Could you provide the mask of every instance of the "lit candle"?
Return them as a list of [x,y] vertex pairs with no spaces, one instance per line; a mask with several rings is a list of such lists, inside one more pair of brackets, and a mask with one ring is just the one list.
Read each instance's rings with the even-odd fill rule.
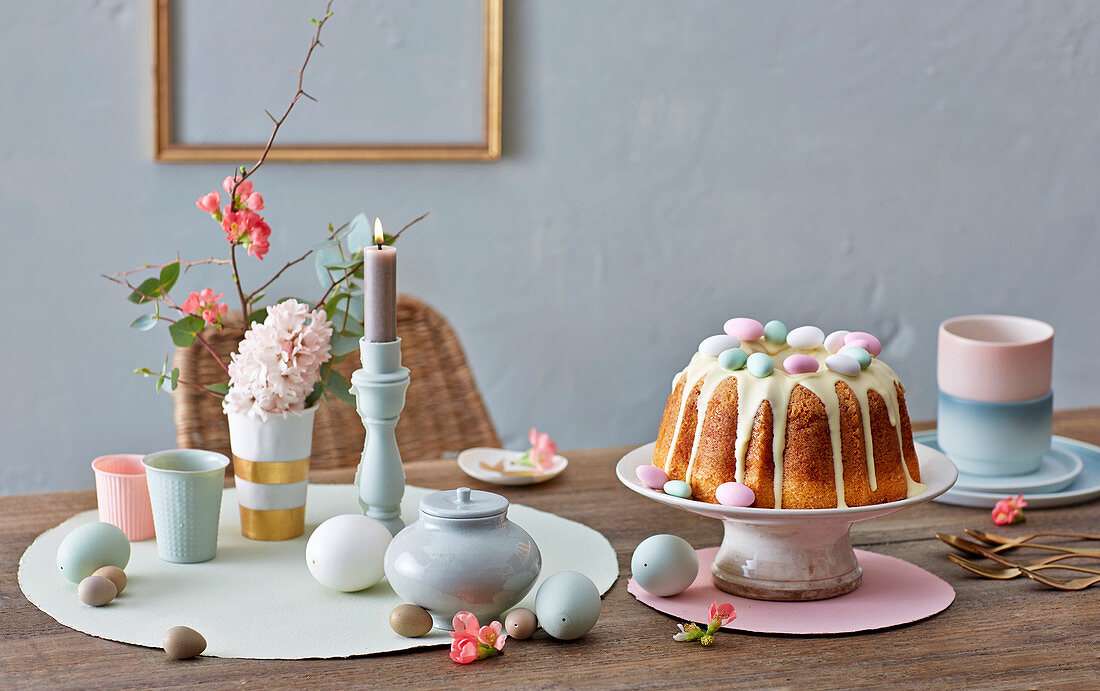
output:
[[374,229],[374,245],[364,249],[364,260],[365,316],[364,331],[366,338],[371,342],[391,342],[396,340],[396,288],[397,254],[395,247],[383,245],[384,235],[380,219],[376,218]]

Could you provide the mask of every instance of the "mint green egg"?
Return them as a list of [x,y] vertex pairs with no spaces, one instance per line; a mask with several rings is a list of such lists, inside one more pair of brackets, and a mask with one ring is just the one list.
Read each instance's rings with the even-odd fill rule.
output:
[[847,346],[840,351],[840,353],[851,357],[859,362],[861,369],[866,369],[871,364],[872,358],[871,354],[864,348],[857,346]]
[[763,378],[772,374],[774,367],[771,357],[765,353],[752,353],[747,358],[747,370],[754,376],[758,378]]
[[692,490],[690,486],[687,482],[679,480],[670,480],[664,484],[663,490],[666,494],[686,499],[692,497]]
[[780,320],[771,320],[764,325],[764,337],[766,341],[775,344],[785,344],[788,333],[787,327]]
[[60,573],[68,580],[77,584],[100,568],[109,565],[124,569],[128,563],[131,551],[130,544],[124,533],[114,525],[101,522],[94,522],[77,527],[62,540],[57,552],[56,561]]
[[735,371],[744,367],[747,361],[748,356],[746,352],[740,348],[730,348],[721,352],[718,357],[718,364],[726,370]]

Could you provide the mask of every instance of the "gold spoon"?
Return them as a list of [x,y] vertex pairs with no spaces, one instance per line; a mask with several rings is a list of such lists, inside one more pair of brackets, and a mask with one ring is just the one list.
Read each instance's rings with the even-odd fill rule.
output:
[[1015,546],[1019,546],[1037,537],[1063,537],[1081,540],[1100,540],[1100,536],[1096,535],[1058,532],[1037,532],[1026,536],[1015,538],[1007,538],[983,531],[968,529],[963,529],[967,534],[976,539],[991,545],[1002,545],[997,551],[1001,551]]
[[[978,564],[955,554],[948,554],[948,558],[954,563],[975,574],[986,578],[998,580],[1008,580],[1024,574],[1018,566],[1006,567],[992,567]],[[1064,569],[1099,575],[1099,571],[1073,566],[1053,563],[1061,560],[1075,558],[1077,555],[1057,555],[1043,560],[1039,563],[1027,568],[1033,571],[1045,569]]]
[[1036,573],[1032,570],[1023,567],[1020,571],[1033,580],[1049,587],[1061,590],[1075,591],[1076,590],[1082,590],[1096,583],[1100,582],[1100,575],[1069,579],[1052,578]]

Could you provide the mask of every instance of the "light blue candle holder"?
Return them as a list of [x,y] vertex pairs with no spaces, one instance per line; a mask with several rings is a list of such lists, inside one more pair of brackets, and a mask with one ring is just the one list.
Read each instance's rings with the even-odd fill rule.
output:
[[363,338],[360,342],[362,368],[353,373],[351,379],[351,393],[356,396],[358,412],[366,429],[366,439],[363,453],[354,478],[359,502],[365,515],[381,522],[394,536],[405,527],[400,517],[400,506],[405,487],[405,476],[395,434],[395,427],[405,403],[405,394],[410,381],[409,370],[401,365],[400,338],[391,342],[371,342]]

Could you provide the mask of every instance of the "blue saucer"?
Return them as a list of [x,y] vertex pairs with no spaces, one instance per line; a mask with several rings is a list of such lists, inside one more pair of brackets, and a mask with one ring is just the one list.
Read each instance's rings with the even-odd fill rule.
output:
[[1013,476],[981,476],[960,472],[954,488],[991,493],[1015,494],[1027,492],[1046,494],[1060,491],[1071,485],[1083,469],[1083,462],[1078,455],[1061,446],[1052,446],[1041,460],[1039,468],[1035,472]]
[[[1047,508],[1084,503],[1100,497],[1100,447],[1055,435],[1052,439],[1052,448],[1068,464],[1073,463],[1065,457],[1079,457],[1083,467],[1070,483],[1057,491],[1022,490],[1030,508]],[[996,502],[1011,494],[1021,493],[1021,490],[997,489],[986,491],[964,488],[957,484],[935,500],[942,503],[963,506],[992,508]],[[935,430],[914,435],[914,441],[939,450]],[[1015,480],[1023,480],[1026,485],[1027,476],[996,478],[979,478],[975,476],[967,476],[971,481],[1006,483],[998,486],[1005,486]],[[964,479],[960,473],[960,482]]]

